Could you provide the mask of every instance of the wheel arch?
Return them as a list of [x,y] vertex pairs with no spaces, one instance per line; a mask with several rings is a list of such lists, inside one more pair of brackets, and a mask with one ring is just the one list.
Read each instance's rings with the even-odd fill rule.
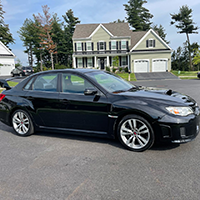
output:
[[153,123],[157,120],[153,118],[148,114],[140,110],[129,110],[127,111],[126,111],[120,114],[117,119],[115,123],[113,129],[114,127],[114,137],[117,138],[117,129],[120,122],[125,116],[135,114],[133,115],[138,115],[142,117],[147,120],[152,127],[153,131],[155,131],[154,128]]

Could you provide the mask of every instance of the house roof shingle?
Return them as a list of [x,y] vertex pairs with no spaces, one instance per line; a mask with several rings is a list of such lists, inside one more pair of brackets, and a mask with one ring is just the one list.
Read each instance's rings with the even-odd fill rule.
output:
[[[134,32],[131,30],[130,29],[128,23],[102,23],[102,24],[113,36],[117,37],[130,36],[131,38],[130,50],[131,49],[140,41],[140,39],[148,32],[146,31],[142,31]],[[75,31],[73,35],[73,39],[77,39],[88,38],[96,29],[100,24],[79,24],[77,25],[76,26]]]

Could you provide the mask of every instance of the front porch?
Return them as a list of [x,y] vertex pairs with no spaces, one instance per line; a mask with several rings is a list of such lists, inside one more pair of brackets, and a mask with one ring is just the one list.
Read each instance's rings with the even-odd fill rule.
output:
[[114,64],[114,60],[118,57],[118,67],[123,67],[128,66],[129,68],[130,64],[129,59],[129,55],[125,54],[126,55],[122,55],[118,56],[119,55],[113,56],[114,55],[110,56],[111,55],[103,56],[104,55],[100,56],[98,55],[88,57],[84,56],[73,56],[73,68],[95,68],[103,70],[107,68],[105,67],[112,67],[117,64]]

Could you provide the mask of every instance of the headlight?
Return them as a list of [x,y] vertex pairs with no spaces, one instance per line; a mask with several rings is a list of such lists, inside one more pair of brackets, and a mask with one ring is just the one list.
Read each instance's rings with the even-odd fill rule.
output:
[[190,114],[193,114],[193,110],[189,107],[166,107],[167,110],[172,114],[182,116],[186,116]]

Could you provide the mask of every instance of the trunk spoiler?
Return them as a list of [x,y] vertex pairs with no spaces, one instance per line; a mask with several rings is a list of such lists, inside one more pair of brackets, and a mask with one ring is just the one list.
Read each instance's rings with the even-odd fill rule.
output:
[[5,79],[0,79],[0,87],[5,88],[7,90],[11,89],[12,87],[11,88],[7,82],[8,81],[10,81],[14,79],[21,79],[21,77],[17,78],[19,77],[15,77],[11,78]]

